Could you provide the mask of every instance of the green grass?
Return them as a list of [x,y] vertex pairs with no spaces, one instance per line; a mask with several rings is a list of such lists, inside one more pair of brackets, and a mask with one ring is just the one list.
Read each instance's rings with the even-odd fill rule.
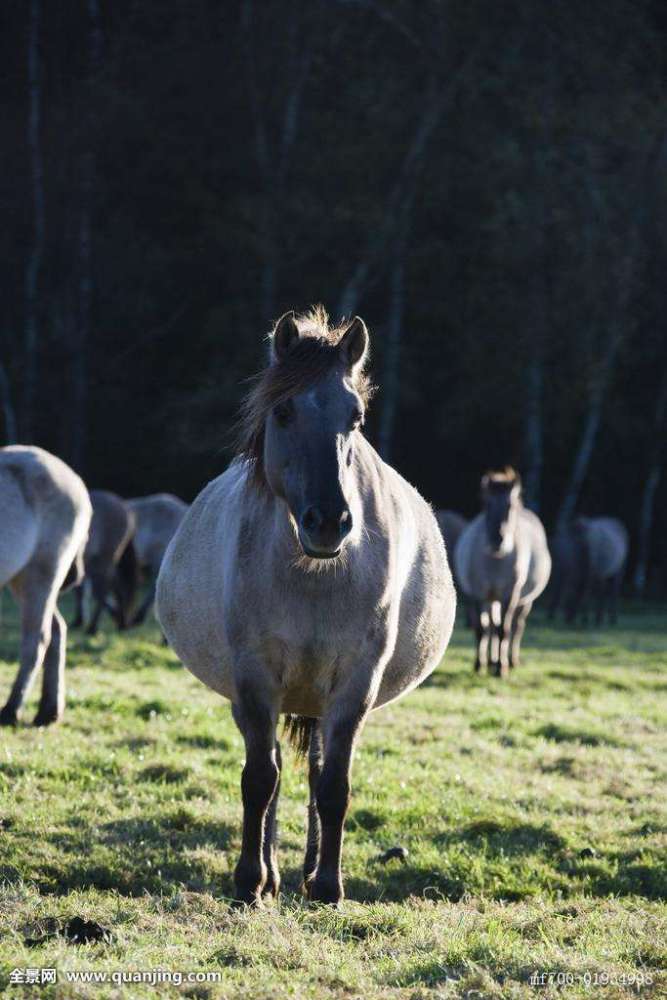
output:
[[[185,671],[151,625],[127,637],[107,631],[92,641],[75,635],[69,648],[67,716],[58,728],[0,730],[0,987],[12,996],[104,997],[111,996],[425,998],[430,997],[637,996],[629,977],[642,974],[641,996],[667,996],[667,640],[665,616],[634,608],[615,630],[587,632],[548,627],[537,612],[528,627],[524,665],[509,682],[473,675],[470,637],[460,629],[439,671],[419,691],[371,717],[356,758],[344,856],[347,900],[339,911],[306,905],[298,893],[305,820],[306,774],[291,752],[286,752],[280,813],[283,892],[280,903],[256,914],[231,909],[232,872],[239,846],[241,813],[239,783],[244,751],[227,705]],[[70,984],[65,975],[73,970],[150,970],[158,967],[182,971],[219,970],[221,983],[156,987]],[[18,629],[5,595],[0,670],[3,693],[13,677]],[[94,920],[110,931],[108,939],[80,945],[69,941],[64,930],[72,917]],[[58,987],[8,986],[13,968],[58,968]],[[575,980],[571,985],[530,986],[535,969]],[[380,852],[398,844],[408,849],[407,861],[378,862]],[[583,975],[610,977],[611,985],[585,987]],[[24,717],[34,714],[36,691]]]

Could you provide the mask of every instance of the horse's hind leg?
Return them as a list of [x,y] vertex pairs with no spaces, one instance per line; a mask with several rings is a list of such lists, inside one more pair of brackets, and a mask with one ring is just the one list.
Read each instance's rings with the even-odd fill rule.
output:
[[520,654],[521,644],[528,616],[532,608],[532,601],[520,606],[515,612],[512,627],[512,633],[509,658],[510,667],[514,668],[520,666]]
[[107,609],[114,619],[115,615],[110,607],[107,599],[111,583],[110,574],[107,572],[93,572],[90,577],[92,593],[95,605],[89,624],[86,630],[87,634],[93,636],[97,633],[100,618],[103,611]]
[[309,792],[308,825],[306,848],[303,870],[303,883],[306,891],[314,878],[319,858],[321,830],[316,798],[317,787],[322,773],[322,741],[319,723],[315,721],[311,732],[308,755],[309,773]]
[[258,905],[267,879],[267,870],[264,858],[264,837],[266,817],[278,784],[279,770],[276,760],[276,730],[277,714],[276,707],[253,686],[240,684],[238,696],[232,707],[234,718],[243,736],[246,749],[246,759],[241,782],[244,811],[241,854],[234,873],[236,900],[249,905]]
[[16,725],[19,711],[27,694],[36,673],[43,663],[51,638],[51,629],[57,593],[50,576],[47,580],[42,574],[34,575],[28,569],[12,587],[20,604],[21,610],[21,644],[19,669],[8,700],[0,714],[0,725]]
[[44,660],[42,694],[37,714],[33,723],[38,726],[45,726],[58,720],[62,717],[65,701],[65,680],[64,676],[67,628],[65,620],[59,611],[55,607],[51,625],[51,639]]
[[83,583],[73,588],[73,592],[75,603],[75,616],[70,625],[71,628],[81,628],[83,624],[84,598],[84,583]]
[[154,575],[149,585],[147,593],[144,599],[131,622],[132,627],[142,624],[145,620],[148,613],[155,599],[156,581],[156,576]]
[[618,606],[623,577],[623,569],[612,579],[609,600],[609,606],[608,615],[610,624],[616,624],[618,619]]
[[266,880],[262,889],[262,897],[271,896],[277,898],[280,887],[280,879],[277,856],[277,809],[279,800],[282,763],[280,744],[276,740],[275,751],[275,759],[278,770],[278,777],[274,793],[268,808],[265,820],[263,846],[263,857],[267,872]]

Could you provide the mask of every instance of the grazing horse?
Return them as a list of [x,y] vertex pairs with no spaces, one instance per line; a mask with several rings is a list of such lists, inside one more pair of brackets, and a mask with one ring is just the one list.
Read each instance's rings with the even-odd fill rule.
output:
[[589,571],[589,560],[588,547],[582,519],[577,518],[565,526],[558,528],[550,542],[550,547],[553,563],[549,592],[548,618],[553,621],[559,608],[563,608],[565,621],[570,623],[574,621],[588,585]]
[[[76,616],[70,627],[80,627],[83,623],[84,586],[89,581],[95,606],[87,628],[88,635],[96,634],[100,616],[105,608],[111,615],[120,629],[125,628],[137,584],[138,568],[132,539],[135,531],[136,517],[125,502],[113,492],[93,489],[90,493],[93,511],[89,536],[84,555],[85,577],[84,583],[75,589]],[[117,603],[113,607],[107,599],[112,590]]]
[[559,606],[563,604],[566,622],[573,623],[580,615],[583,624],[587,624],[589,603],[592,598],[596,606],[596,623],[601,626],[606,610],[610,624],[617,620],[617,605],[627,562],[628,548],[628,534],[623,524],[615,518],[605,517],[591,518],[579,515],[557,532],[553,544],[555,585],[549,608],[550,617],[554,616]]
[[245,741],[246,759],[241,782],[244,813],[241,856],[235,870],[236,899],[250,905],[277,893],[276,811],[282,765],[276,734],[279,713],[291,714],[291,734],[309,754],[310,801],[303,887],[312,900],[336,904],[342,899],[341,856],[344,820],[349,802],[351,759],[354,745],[369,712],[406,694],[435,669],[446,650],[455,618],[455,594],[440,531],[429,505],[393,468],[385,464],[361,432],[370,389],[364,370],[368,349],[368,330],[359,318],[332,330],[321,306],[300,318],[289,312],[278,321],[271,338],[271,360],[246,399],[239,455],[226,472],[208,485],[190,508],[167,552],[157,584],[157,615],[167,638],[186,666],[202,681],[232,702],[232,713]]
[[551,562],[544,529],[538,517],[522,505],[520,477],[512,468],[497,472],[489,472],[482,479],[483,510],[462,533],[455,552],[455,565],[463,591],[476,605],[474,629],[477,643],[475,670],[479,671],[488,665],[489,646],[491,646],[491,667],[496,676],[508,676],[509,668],[519,665],[521,639],[533,602],[545,588],[549,580]]
[[21,642],[19,670],[8,700],[0,714],[0,724],[16,725],[19,712],[31,682],[42,664],[44,669],[41,701],[34,721],[35,725],[46,725],[60,718],[64,708],[64,670],[67,628],[57,606],[58,593],[64,586],[79,584],[83,576],[83,554],[92,514],[90,499],[82,480],[61,460],[37,447],[11,446],[0,449],[0,508],[2,512],[2,529],[0,533],[0,586],[9,585],[21,610]]
[[582,597],[582,609],[585,620],[587,616],[588,599],[592,598],[596,606],[596,623],[601,626],[606,610],[610,624],[617,621],[617,606],[626,566],[628,553],[628,534],[624,525],[617,519],[609,517],[601,517],[589,518],[580,516],[577,520],[586,540],[588,563],[587,587]]
[[127,504],[136,518],[136,530],[134,538],[134,544],[140,568],[148,575],[149,581],[148,589],[144,599],[132,621],[132,625],[138,625],[144,622],[155,598],[155,587],[161,564],[168,546],[188,508],[186,503],[172,494],[162,493],[128,500]]

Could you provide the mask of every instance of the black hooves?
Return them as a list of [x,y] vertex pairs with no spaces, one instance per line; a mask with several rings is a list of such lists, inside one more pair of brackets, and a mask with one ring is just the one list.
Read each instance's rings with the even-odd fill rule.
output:
[[0,710],[0,726],[16,726],[18,722],[17,714],[16,711],[8,706],[4,706],[2,710]]

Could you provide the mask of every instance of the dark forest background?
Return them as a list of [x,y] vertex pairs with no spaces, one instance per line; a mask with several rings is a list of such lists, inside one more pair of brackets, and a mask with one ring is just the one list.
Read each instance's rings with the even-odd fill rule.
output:
[[322,301],[335,318],[359,312],[372,329],[374,377],[380,386],[367,431],[377,447],[436,505],[475,513],[481,472],[510,461],[523,472],[526,498],[551,528],[574,511],[619,515],[631,531],[633,582],[655,594],[667,586],[667,477],[661,476],[667,432],[667,6],[660,0],[274,0],[4,0],[0,12],[2,152],[0,249],[5,283],[0,301],[0,430],[3,442],[38,443],[68,460],[90,484],[130,496],[167,489],[189,499],[230,460],[230,431],[246,379],[264,361],[263,337],[278,314]]

